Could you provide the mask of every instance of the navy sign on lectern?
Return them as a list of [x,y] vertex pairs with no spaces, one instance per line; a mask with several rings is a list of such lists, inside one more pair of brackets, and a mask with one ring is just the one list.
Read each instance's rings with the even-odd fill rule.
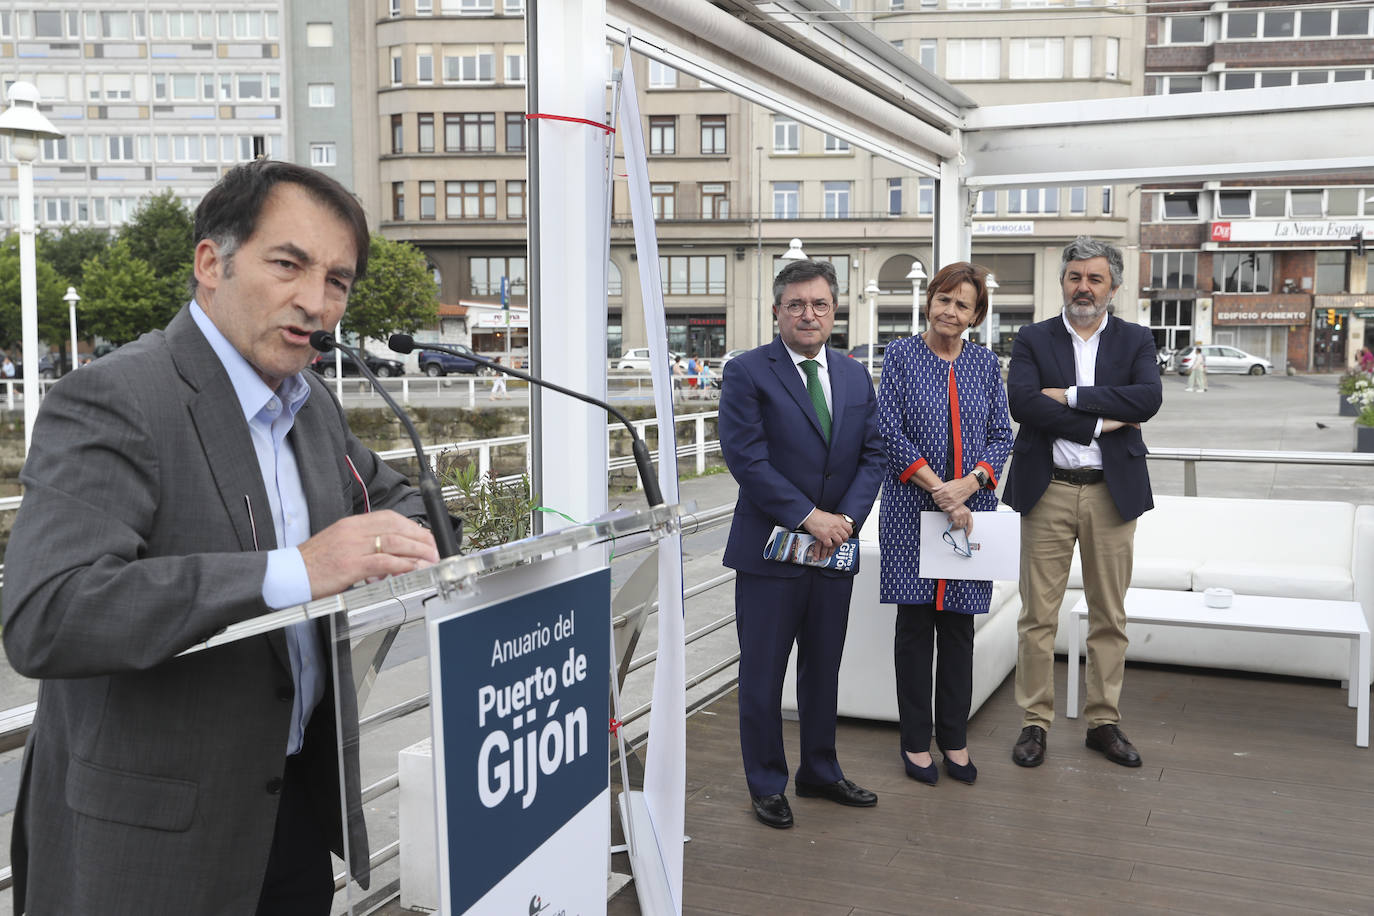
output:
[[441,879],[446,913],[511,912],[537,898],[550,912],[585,913],[604,908],[605,846],[587,840],[602,833],[608,810],[608,712],[610,572],[604,569],[433,623],[439,663],[436,675],[435,738],[441,825]]

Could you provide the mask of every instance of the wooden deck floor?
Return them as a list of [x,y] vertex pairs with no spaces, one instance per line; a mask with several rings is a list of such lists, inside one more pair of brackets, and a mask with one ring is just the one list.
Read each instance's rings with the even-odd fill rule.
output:
[[[1120,768],[1083,746],[1084,720],[1059,719],[1050,733],[1046,763],[1034,771],[1017,768],[1009,758],[1021,722],[1009,678],[970,722],[970,751],[981,772],[974,787],[943,778],[932,788],[906,778],[899,762],[896,725],[843,719],[837,748],[847,776],[880,794],[877,809],[853,809],[789,794],[797,824],[790,830],[767,829],[752,817],[738,751],[736,697],[733,691],[688,720],[684,913],[810,916],[990,912],[1151,914],[1374,913],[1374,751],[1354,747],[1355,715],[1335,683],[1226,674],[1196,669],[1130,665],[1126,678],[1122,725],[1145,759],[1141,769]],[[609,903],[611,916],[641,913],[631,884]],[[796,726],[787,723],[788,753],[796,760]],[[1060,703],[1064,695],[1065,662],[1057,670]],[[615,857],[615,870],[627,871],[624,855]]]

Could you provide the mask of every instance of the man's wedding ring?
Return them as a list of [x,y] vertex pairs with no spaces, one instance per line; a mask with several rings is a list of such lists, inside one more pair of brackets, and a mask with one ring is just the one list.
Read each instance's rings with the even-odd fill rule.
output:
[[374,553],[382,553],[381,535],[379,534],[374,537]]

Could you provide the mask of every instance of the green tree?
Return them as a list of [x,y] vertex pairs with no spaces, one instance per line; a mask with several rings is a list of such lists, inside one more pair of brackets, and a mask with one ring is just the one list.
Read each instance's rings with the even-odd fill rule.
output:
[[172,315],[190,298],[189,283],[192,270],[194,227],[193,215],[169,188],[161,193],[144,197],[132,220],[125,224],[118,233],[118,238],[128,244],[129,255],[147,263],[162,287],[159,297],[166,300]]
[[353,287],[342,326],[345,333],[364,338],[383,339],[393,333],[408,333],[436,321],[438,290],[422,252],[408,243],[389,240],[374,234],[371,238],[367,275]]
[[[0,246],[0,345],[18,361],[18,349],[22,343],[21,290],[19,239],[17,234],[8,236]],[[46,341],[64,341],[68,338],[67,321],[67,306],[63,299],[68,284],[46,260],[36,260],[36,283],[39,339]]]
[[79,293],[82,283],[84,262],[104,250],[110,243],[110,235],[107,230],[96,227],[80,227],[68,225],[55,232],[44,232],[39,234],[37,241],[38,259],[48,262],[68,285],[75,286]]
[[104,251],[84,263],[83,299],[78,307],[81,330],[85,336],[101,336],[119,345],[128,342],[147,331],[165,326],[183,304],[180,300],[168,300],[164,280],[156,276],[148,262],[132,255],[129,243],[122,237]]

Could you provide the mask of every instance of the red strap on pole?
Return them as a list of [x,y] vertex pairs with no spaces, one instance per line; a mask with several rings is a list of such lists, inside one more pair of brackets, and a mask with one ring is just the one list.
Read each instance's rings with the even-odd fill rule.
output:
[[607,133],[615,133],[615,128],[605,124],[591,120],[578,117],[557,115],[540,113],[529,113],[525,115],[527,120],[540,119],[544,119],[561,121],[584,124],[590,126],[600,129]]

